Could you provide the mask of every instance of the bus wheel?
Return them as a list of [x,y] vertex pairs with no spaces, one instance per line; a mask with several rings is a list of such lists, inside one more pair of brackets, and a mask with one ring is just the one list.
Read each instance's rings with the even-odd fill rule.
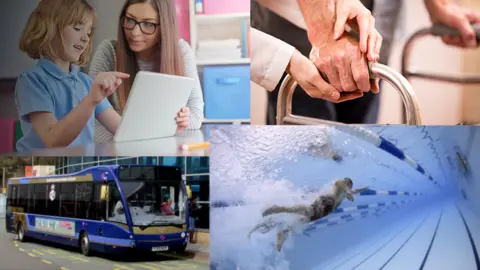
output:
[[17,227],[17,240],[21,242],[24,242],[25,240],[24,235],[24,231],[23,224],[20,222]]
[[90,244],[88,234],[85,232],[84,231],[81,235],[80,240],[80,247],[81,253],[85,256],[90,256],[91,253],[90,248]]

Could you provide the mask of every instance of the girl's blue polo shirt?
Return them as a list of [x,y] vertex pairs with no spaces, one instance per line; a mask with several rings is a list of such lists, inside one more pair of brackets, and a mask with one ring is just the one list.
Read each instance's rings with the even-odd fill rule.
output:
[[[38,135],[33,128],[27,116],[29,113],[38,112],[50,112],[59,120],[63,119],[69,113],[89,94],[93,79],[89,76],[79,71],[77,66],[71,64],[71,72],[67,73],[61,69],[50,60],[46,58],[41,58],[35,66],[20,75],[17,80],[15,90],[15,100],[23,134],[22,138],[18,140],[16,147],[18,152],[29,152],[35,149],[41,149],[46,148]],[[69,146],[75,146],[88,144],[93,142],[95,123],[95,116],[100,114],[111,106],[108,99],[104,99],[97,107],[84,128],[79,135]]]

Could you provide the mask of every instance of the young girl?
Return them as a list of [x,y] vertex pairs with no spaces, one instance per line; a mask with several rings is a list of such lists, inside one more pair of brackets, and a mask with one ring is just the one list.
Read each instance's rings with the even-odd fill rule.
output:
[[[192,91],[186,107],[179,112],[176,119],[179,132],[185,129],[200,129],[203,119],[204,103],[193,52],[188,43],[179,38],[174,0],[126,0],[120,14],[117,40],[106,40],[99,44],[91,63],[89,73],[92,77],[100,72],[111,71],[127,72],[131,76],[109,99],[116,111],[122,113],[136,73],[140,70],[150,71],[173,75],[190,77],[195,79],[196,85]],[[97,122],[95,141],[100,142],[108,140],[113,136],[101,124]],[[158,100],[159,106],[166,101]],[[176,90],[171,89],[173,95]]]
[[30,16],[20,40],[20,49],[34,59],[39,59],[37,64],[21,74],[17,80],[15,91],[15,98],[22,129],[24,135],[17,143],[17,152],[29,152],[33,150],[48,147],[63,147],[87,144],[93,142],[95,117],[109,130],[114,134],[120,122],[120,116],[115,112],[106,98],[114,92],[124,79],[129,78],[128,74],[116,72],[99,73],[94,80],[87,75],[79,71],[78,66],[86,65],[92,46],[92,38],[96,17],[94,10],[85,0],[42,0]]

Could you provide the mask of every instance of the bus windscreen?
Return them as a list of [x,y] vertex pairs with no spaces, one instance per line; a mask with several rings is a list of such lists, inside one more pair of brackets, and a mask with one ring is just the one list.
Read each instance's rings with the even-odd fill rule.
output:
[[[122,192],[127,202],[133,224],[137,226],[149,226],[182,225],[186,223],[186,212],[187,196],[182,187],[181,171],[174,167],[146,166],[124,166],[119,168],[118,176]],[[120,208],[124,207],[120,204],[114,205],[119,211],[114,210],[115,216],[112,220],[124,222],[125,217]]]

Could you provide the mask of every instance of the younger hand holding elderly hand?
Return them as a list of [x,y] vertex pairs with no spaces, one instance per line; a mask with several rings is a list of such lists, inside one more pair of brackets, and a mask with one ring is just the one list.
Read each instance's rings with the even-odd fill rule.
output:
[[189,122],[190,111],[189,107],[183,107],[178,113],[176,118],[175,119],[177,123],[177,133],[180,132],[181,132],[187,128],[188,128]]
[[288,65],[286,70],[310,97],[324,99],[336,103],[355,99],[364,96],[362,92],[341,93],[323,79],[314,63],[298,51],[296,49]]
[[[375,93],[379,92],[378,79],[370,81],[367,63],[367,59],[372,62],[378,60],[383,39],[379,33],[375,28],[375,21],[369,10],[358,0],[334,0],[335,6],[326,6],[322,8],[322,19],[312,20],[308,27],[308,34],[312,47],[310,58],[332,86],[341,92],[352,92],[359,93],[371,91]],[[360,38],[359,43],[353,36],[343,35],[346,23],[359,32]]]

